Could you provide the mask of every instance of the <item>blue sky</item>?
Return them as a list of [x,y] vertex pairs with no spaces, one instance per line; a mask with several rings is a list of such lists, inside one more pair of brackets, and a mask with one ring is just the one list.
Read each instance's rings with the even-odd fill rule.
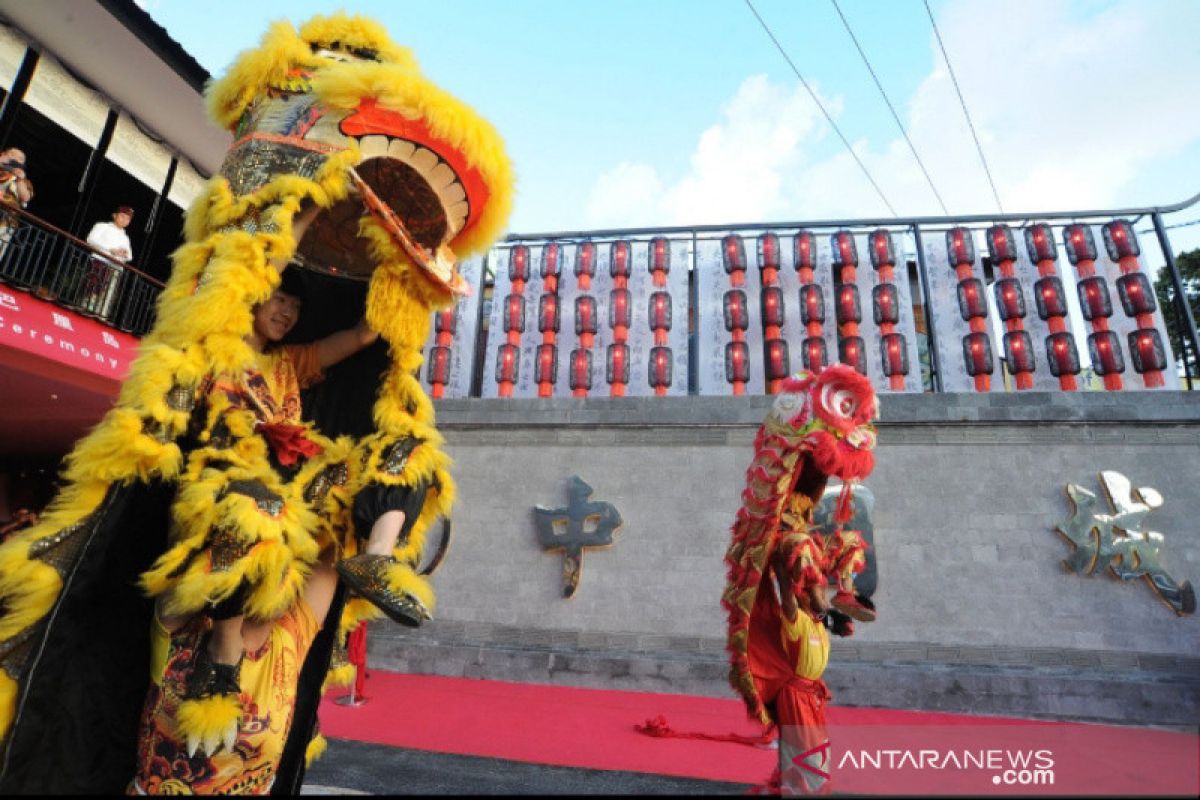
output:
[[[511,230],[525,232],[611,227],[882,216],[887,212],[742,0],[534,0],[430,2],[366,0],[343,7],[383,21],[397,41],[413,48],[426,74],[489,118],[505,137],[520,180]],[[936,0],[931,3],[1007,211],[1031,211],[1172,203],[1200,190],[1200,50],[1195,44],[1200,8],[1196,0]],[[920,0],[839,0],[952,213],[986,213],[996,208]],[[937,214],[941,212],[829,0],[753,0],[804,76],[822,98],[891,202],[901,213]],[[337,7],[323,1],[141,0],[144,7],[211,72],[219,75],[239,50],[253,46],[271,19],[299,21]],[[1200,244],[1200,225],[1172,232],[1176,247]],[[1198,208],[1172,218],[1177,223],[1200,217]]]

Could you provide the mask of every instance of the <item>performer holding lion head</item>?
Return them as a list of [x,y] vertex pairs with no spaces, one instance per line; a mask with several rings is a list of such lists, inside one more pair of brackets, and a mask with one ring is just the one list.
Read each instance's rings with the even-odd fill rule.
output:
[[876,618],[872,603],[854,591],[853,578],[865,565],[865,545],[859,533],[839,526],[833,534],[816,533],[812,517],[831,476],[843,481],[834,517],[838,524],[850,521],[853,485],[873,471],[877,399],[868,379],[847,366],[833,365],[815,374],[805,372],[786,380],[758,434],[727,556],[728,580],[722,603],[727,613],[731,685],[741,694],[752,717],[779,729],[779,768],[769,786],[786,794],[827,793],[830,789],[830,763],[825,711],[831,695],[822,678],[829,657],[829,634],[824,620],[833,607],[841,615],[843,635],[850,618],[866,621]]
[[[119,792],[137,770],[137,791],[297,791],[332,646],[377,607],[404,624],[416,626],[433,614],[435,597],[420,568],[429,526],[448,513],[455,493],[430,402],[415,377],[433,313],[467,290],[454,258],[486,249],[502,230],[511,208],[513,179],[502,141],[488,123],[423,77],[412,55],[370,20],[340,15],[313,18],[298,30],[279,22],[206,93],[212,115],[235,139],[220,171],[190,209],[170,280],[116,406],[68,457],[63,490],[39,523],[0,546],[0,787],[7,792]],[[334,591],[333,565],[357,598]]]

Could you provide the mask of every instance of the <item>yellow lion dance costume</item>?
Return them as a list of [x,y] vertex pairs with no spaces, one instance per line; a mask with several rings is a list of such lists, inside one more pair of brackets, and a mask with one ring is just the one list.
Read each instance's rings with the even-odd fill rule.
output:
[[[272,618],[294,603],[311,566],[322,554],[344,560],[357,552],[348,510],[358,491],[370,485],[428,488],[414,526],[401,538],[383,587],[420,622],[433,608],[433,591],[418,571],[428,528],[448,512],[455,493],[430,401],[415,378],[433,310],[449,306],[464,289],[453,258],[483,251],[501,234],[512,206],[513,176],[501,139],[487,122],[422,76],[413,56],[370,20],[340,15],[310,19],[298,32],[288,23],[275,23],[256,50],[245,51],[206,95],[212,117],[235,136],[221,170],[190,209],[170,280],[159,300],[156,326],[145,338],[115,407],[67,458],[64,487],[39,524],[0,546],[0,783],[4,790],[99,791],[124,788],[130,773],[138,711],[146,690],[146,638],[152,597],[170,592],[171,611],[185,614],[239,594],[249,617]],[[250,412],[206,401],[201,388],[213,375],[242,373],[255,362],[248,343],[254,307],[268,298],[282,279],[273,263],[288,263],[322,285],[357,290],[368,323],[389,345],[383,369],[346,378],[352,395],[375,399],[330,431],[306,421],[302,437],[317,451],[290,469],[279,469]],[[362,599],[351,599],[304,667],[300,689],[314,696],[328,667],[330,644],[376,610]],[[298,243],[292,236],[293,216],[313,203],[322,210]],[[335,415],[350,416],[330,375]],[[299,704],[293,735],[311,735]]]

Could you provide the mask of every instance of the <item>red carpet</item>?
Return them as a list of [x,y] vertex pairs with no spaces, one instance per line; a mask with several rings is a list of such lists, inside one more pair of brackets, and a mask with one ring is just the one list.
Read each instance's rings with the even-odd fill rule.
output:
[[[321,710],[322,731],[330,737],[422,750],[572,767],[630,771],[752,784],[764,781],[775,765],[776,751],[733,743],[647,737],[633,727],[661,714],[675,731],[754,735],[760,730],[746,719],[741,703],[732,699],[576,688],[391,673],[373,670],[367,684],[367,704],[351,708],[324,701]],[[837,792],[904,793],[1181,794],[1194,797],[1200,789],[1200,737],[1193,734],[1134,728],[875,709],[831,707],[829,715]],[[1053,776],[1035,775],[1033,770],[1049,766]]]

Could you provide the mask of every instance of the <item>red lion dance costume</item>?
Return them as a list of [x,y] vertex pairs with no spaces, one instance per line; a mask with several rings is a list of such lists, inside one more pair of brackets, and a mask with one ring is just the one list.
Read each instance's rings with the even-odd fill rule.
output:
[[[722,603],[728,614],[728,648],[731,658],[730,684],[741,694],[752,717],[779,727],[780,768],[769,787],[785,793],[826,793],[830,790],[828,738],[825,727],[825,708],[831,695],[821,677],[828,657],[829,641],[823,620],[829,591],[837,589],[831,605],[839,611],[861,621],[875,619],[870,603],[854,593],[852,576],[864,566],[864,544],[858,532],[842,530],[841,524],[850,519],[853,483],[871,474],[878,402],[868,379],[847,366],[834,365],[816,374],[802,373],[787,380],[756,437],[754,459],[746,473],[747,483],[732,531],[732,543],[727,553],[728,583]],[[844,481],[835,516],[839,524],[835,533],[823,537],[813,529],[813,513],[831,476]]]

